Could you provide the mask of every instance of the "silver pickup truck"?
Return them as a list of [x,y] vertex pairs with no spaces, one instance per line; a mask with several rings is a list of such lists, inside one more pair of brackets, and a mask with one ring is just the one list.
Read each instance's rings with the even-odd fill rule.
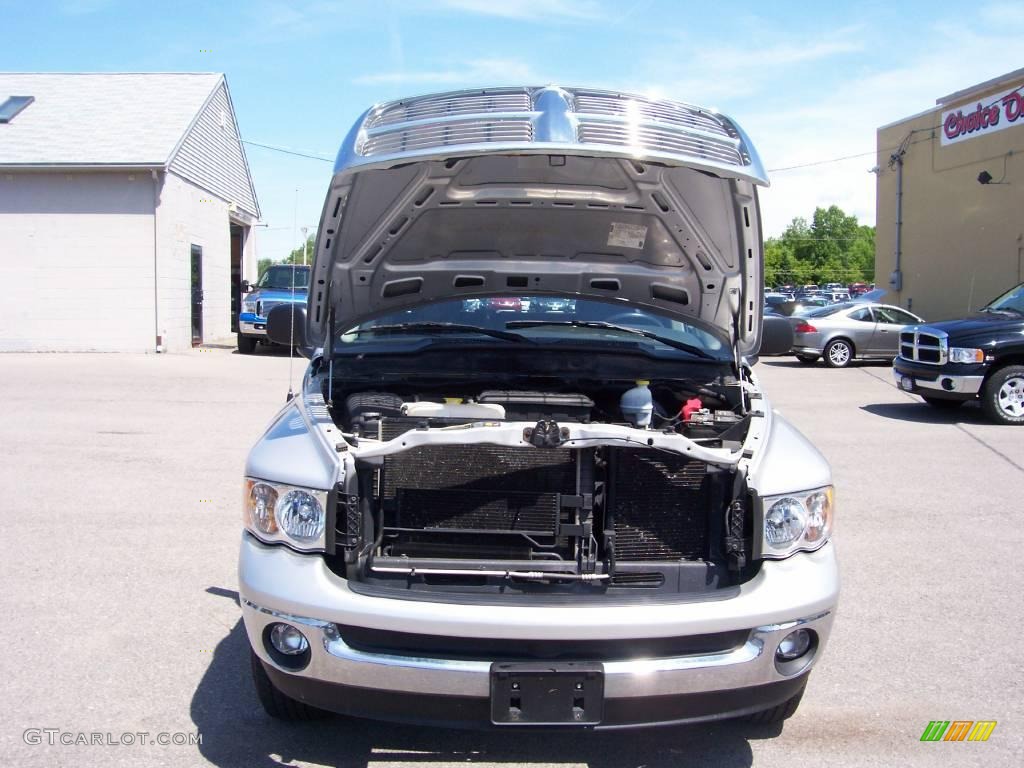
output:
[[695,106],[603,91],[548,86],[462,91],[380,104],[366,111],[343,142],[323,209],[307,306],[277,308],[267,317],[270,339],[295,342],[311,360],[302,385],[248,455],[238,586],[256,687],[265,710],[275,718],[304,719],[328,713],[459,726],[612,728],[745,717],[768,723],[792,716],[829,636],[839,592],[831,469],[816,449],[772,408],[751,368],[758,354],[781,353],[763,321],[762,243],[757,188],[768,180],[752,144],[733,120]]

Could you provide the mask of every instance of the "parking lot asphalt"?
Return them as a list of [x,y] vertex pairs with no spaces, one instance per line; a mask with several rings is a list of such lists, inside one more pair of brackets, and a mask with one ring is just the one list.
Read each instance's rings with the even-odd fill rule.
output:
[[[790,357],[764,360],[756,368],[775,407],[808,435],[832,462],[838,497],[837,541],[844,588],[832,639],[797,714],[783,729],[728,723],[622,733],[488,733],[449,731],[337,719],[295,726],[272,721],[262,713],[249,680],[246,640],[237,609],[235,562],[240,529],[241,479],[246,452],[284,401],[289,360],[279,353],[240,356],[225,347],[174,355],[0,355],[0,396],[4,405],[0,466],[4,499],[0,577],[2,581],[0,764],[25,766],[212,765],[473,766],[786,766],[814,764],[991,766],[1024,764],[1024,666],[1020,660],[1024,540],[1024,429],[985,424],[977,407],[939,413],[894,388],[888,366],[862,365],[843,370],[801,366]],[[929,720],[995,720],[999,723],[986,743],[920,743]],[[141,745],[141,734],[201,734],[202,745]],[[102,744],[68,744],[82,734],[101,733]]]

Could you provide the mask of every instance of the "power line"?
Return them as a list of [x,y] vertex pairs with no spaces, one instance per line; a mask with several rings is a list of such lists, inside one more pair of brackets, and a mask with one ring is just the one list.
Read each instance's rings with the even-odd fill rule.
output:
[[875,155],[877,151],[860,153],[833,158],[815,161],[784,167],[767,169],[768,172],[775,173],[822,165],[866,156]]
[[[806,162],[789,166],[766,169],[770,173],[777,173],[835,163],[893,151],[899,149],[899,145],[886,148],[836,157]],[[245,144],[290,155],[327,162],[334,162],[329,158],[307,152],[299,151],[248,140],[240,140]],[[938,126],[925,129],[916,129],[910,133],[935,130]],[[909,143],[914,144],[931,139],[922,139]]]
[[333,162],[331,159],[309,153],[292,150],[280,147],[242,139],[242,143],[258,147],[291,155],[328,162]]
[[[876,150],[809,162],[785,167],[766,169],[771,173],[783,172],[787,171],[833,163],[842,161],[891,152],[900,149],[901,145],[897,145],[891,147],[878,149]],[[940,126],[933,126],[931,127],[912,130],[908,136],[915,133],[926,132],[930,132],[935,130]],[[934,137],[930,136],[929,137],[916,140],[908,143],[907,146],[931,140]]]

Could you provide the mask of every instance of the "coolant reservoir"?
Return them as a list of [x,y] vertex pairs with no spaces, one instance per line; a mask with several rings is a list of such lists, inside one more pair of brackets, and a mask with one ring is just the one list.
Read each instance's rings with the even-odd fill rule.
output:
[[637,379],[635,387],[625,392],[620,398],[620,408],[625,418],[637,428],[647,428],[651,424],[653,409],[653,396],[648,386],[650,381]]
[[504,420],[506,411],[502,405],[494,403],[471,403],[451,402],[439,403],[433,402],[418,401],[402,403],[401,410],[404,415],[414,417],[428,417],[465,419]]

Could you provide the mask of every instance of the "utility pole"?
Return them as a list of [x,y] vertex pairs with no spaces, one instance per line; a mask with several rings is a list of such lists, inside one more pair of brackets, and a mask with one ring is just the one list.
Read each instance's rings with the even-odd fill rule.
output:
[[910,132],[903,140],[895,153],[891,155],[888,164],[889,168],[896,171],[896,181],[897,185],[896,196],[895,241],[895,258],[894,271],[890,274],[889,284],[891,289],[898,294],[902,292],[902,275],[901,262],[902,250],[903,198],[903,174],[904,156],[908,148],[910,139],[914,132]]

